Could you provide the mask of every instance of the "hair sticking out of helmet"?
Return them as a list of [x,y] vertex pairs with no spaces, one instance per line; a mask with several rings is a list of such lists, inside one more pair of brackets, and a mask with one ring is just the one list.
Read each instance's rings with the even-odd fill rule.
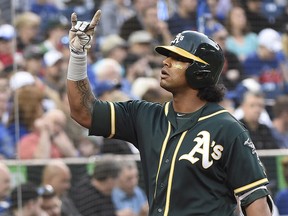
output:
[[206,87],[216,85],[218,81],[223,68],[224,60],[224,56],[222,50],[218,44],[210,38],[204,34],[194,31],[183,31],[176,36],[172,42],[170,46],[159,46],[155,48],[156,52],[164,56],[168,56],[172,53],[179,55],[193,62],[186,70],[186,76],[187,82],[192,88],[197,89]]

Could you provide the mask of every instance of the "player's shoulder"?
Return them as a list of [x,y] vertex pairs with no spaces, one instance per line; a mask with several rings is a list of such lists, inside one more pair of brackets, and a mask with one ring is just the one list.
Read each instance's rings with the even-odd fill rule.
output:
[[208,103],[203,111],[203,112],[199,120],[209,120],[210,123],[213,123],[223,127],[228,127],[228,128],[232,127],[236,127],[242,130],[246,130],[245,129],[244,125],[233,116],[229,111],[225,109],[221,106],[216,103]]
[[162,109],[165,105],[166,103],[163,104],[155,102],[151,102],[143,100],[128,100],[130,101],[121,102],[117,102],[117,104],[123,105],[127,107],[131,107],[139,109],[149,109],[153,108],[158,109]]

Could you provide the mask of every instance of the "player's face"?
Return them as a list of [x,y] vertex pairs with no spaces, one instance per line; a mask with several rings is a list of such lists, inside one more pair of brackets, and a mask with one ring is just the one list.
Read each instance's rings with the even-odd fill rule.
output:
[[186,81],[185,72],[188,67],[190,64],[182,57],[178,55],[172,54],[170,56],[166,58],[163,62],[164,65],[161,71],[160,78],[160,86],[165,89],[173,93],[176,93],[182,90],[189,87]]

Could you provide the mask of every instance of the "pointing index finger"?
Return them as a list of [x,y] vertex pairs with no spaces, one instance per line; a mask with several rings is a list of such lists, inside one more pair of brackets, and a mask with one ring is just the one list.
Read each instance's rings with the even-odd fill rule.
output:
[[95,28],[98,24],[100,20],[101,14],[101,10],[97,10],[97,11],[92,19],[90,23],[90,28]]

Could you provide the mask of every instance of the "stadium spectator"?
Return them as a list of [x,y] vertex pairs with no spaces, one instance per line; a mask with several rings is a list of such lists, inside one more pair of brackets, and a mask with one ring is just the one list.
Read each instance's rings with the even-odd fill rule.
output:
[[116,83],[121,83],[122,75],[122,69],[120,64],[114,60],[105,58],[106,59],[102,59],[95,63],[93,67],[94,69],[95,76],[97,81],[101,82],[104,81],[110,81]]
[[31,5],[30,11],[38,15],[44,22],[41,22],[40,26],[40,30],[39,34],[41,34],[41,38],[45,37],[45,33],[47,32],[47,28],[51,22],[52,23],[53,21],[57,21],[65,19],[67,20],[65,16],[63,15],[62,14],[60,8],[56,5],[56,1],[44,0],[36,0],[32,2]]
[[14,63],[13,57],[14,45],[14,38],[16,37],[16,33],[14,28],[12,25],[8,24],[4,24],[0,25],[0,72]]
[[2,22],[3,23],[12,23],[13,17],[11,13],[13,7],[13,11],[15,6],[16,5],[11,4],[11,1],[9,0],[2,0],[0,1],[1,5],[1,10],[0,19]]
[[100,6],[100,10],[101,10],[103,14],[103,18],[104,22],[99,24],[99,28],[100,28],[99,32],[104,38],[112,34],[116,34],[118,35],[120,31],[120,28],[125,21],[133,16],[135,12],[127,4],[124,0],[112,0],[110,1],[102,1]]
[[139,77],[134,80],[134,81],[132,85],[131,91],[133,95],[135,95],[137,98],[145,100],[151,102],[156,102],[163,103],[170,100],[171,98],[171,94],[167,91],[166,91],[161,88],[159,88],[159,80],[153,77]]
[[168,25],[170,33],[171,33],[173,38],[176,34],[185,30],[197,30],[197,11],[198,1],[196,0],[177,0],[177,9],[173,15],[169,18],[167,20]]
[[45,51],[39,46],[41,45],[32,44],[34,45],[28,45],[23,51],[23,58],[22,65],[21,65],[23,69],[24,70],[30,73],[34,76],[40,78],[44,77],[43,76],[43,71],[42,67],[43,62],[43,58]]
[[[274,201],[275,201],[275,204],[277,207],[280,215],[288,215],[288,204],[287,206],[288,198],[288,188],[285,188],[280,190],[276,193]],[[282,160],[281,162],[282,172],[286,185],[288,182],[288,158],[286,155]]]
[[273,123],[272,132],[274,137],[276,138],[279,148],[283,148],[287,149],[288,147],[288,96],[286,95],[282,95],[278,97],[277,97],[274,104],[272,109],[273,117]]
[[71,140],[65,132],[64,127],[66,123],[66,117],[64,113],[59,109],[53,109],[48,111],[43,115],[39,118],[35,119],[34,124],[34,130],[21,138],[18,144],[17,149],[18,155],[20,159],[35,159],[39,158],[46,159],[51,158],[72,157],[76,157],[78,154],[77,150]]
[[[243,80],[239,83],[234,91],[227,92],[226,96],[233,100],[233,101],[235,105],[235,109],[233,113],[234,115],[238,120],[243,118],[243,111],[240,105],[241,105],[244,96],[246,92],[253,92],[257,93],[262,92],[261,86],[259,82],[256,80],[252,78],[248,78]],[[272,122],[271,117],[268,113],[266,106],[262,111],[260,115],[259,122],[268,126],[268,127],[272,127]]]
[[32,12],[28,11],[22,13],[17,15],[15,19],[15,26],[17,33],[17,52],[22,53],[26,46],[33,44],[38,44],[39,42],[39,31],[41,20],[41,18],[36,14]]
[[9,132],[7,128],[7,118],[9,106],[9,102],[11,91],[9,87],[9,80],[7,76],[6,76],[4,72],[0,73],[0,159],[10,159],[15,158],[15,150],[12,136]]
[[275,23],[274,26],[277,31],[284,33],[286,32],[287,33],[288,22],[287,24],[288,17],[288,5],[286,1],[286,5],[283,6],[283,11],[279,17],[276,17]]
[[10,79],[10,86],[13,91],[12,99],[13,99],[11,107],[9,110],[9,117],[7,127],[13,139],[14,152],[16,152],[16,145],[19,140],[25,135],[26,135],[34,130],[34,121],[41,116],[44,112],[42,104],[44,97],[44,92],[40,90],[38,86],[35,85],[35,80],[31,74],[27,72],[16,72]]
[[[93,174],[91,177],[83,177],[71,190],[71,196],[76,206],[80,212],[84,216],[98,215],[109,216],[116,216],[115,207],[112,201],[111,194],[113,189],[116,185],[119,172],[119,166],[116,161],[112,158],[108,157],[109,158],[103,158],[95,163],[95,166]],[[118,214],[117,214],[117,216],[123,216]]]
[[120,155],[122,154],[127,155],[132,154],[134,153],[134,149],[138,154],[138,151],[134,146],[127,142],[122,140],[116,139],[111,139],[105,138],[103,139],[103,143],[101,146],[100,150],[101,154],[113,154]]
[[275,149],[279,148],[277,142],[274,138],[271,130],[267,125],[263,124],[260,123],[259,120],[261,113],[265,107],[265,103],[264,96],[262,93],[258,92],[254,92],[246,91],[248,92],[244,93],[243,100],[241,104],[241,106],[244,115],[243,118],[239,120],[246,126],[250,134],[252,140],[257,150],[258,149]]
[[[286,57],[287,60],[288,58],[288,22],[285,26],[282,36],[282,43],[283,51]],[[288,9],[288,6],[287,7]]]
[[44,167],[42,175],[42,181],[41,186],[50,185],[53,187],[54,191],[61,201],[61,215],[77,216],[81,216],[81,215],[75,206],[69,195],[69,191],[71,186],[71,172],[69,167],[61,160],[52,160]]
[[248,56],[253,53],[257,50],[257,34],[249,30],[249,24],[250,20],[247,19],[244,9],[238,6],[233,6],[235,7],[232,7],[228,14],[226,21],[226,27],[228,31],[229,34],[225,42],[226,44],[226,48],[227,50],[236,54],[239,59],[239,60],[243,62],[247,57]]
[[126,160],[120,162],[120,171],[117,183],[117,186],[113,190],[112,195],[112,199],[117,211],[127,209],[125,210],[130,211],[136,216],[148,216],[149,209],[146,195],[142,189],[138,186],[139,181],[139,177],[138,168],[136,162],[131,160],[131,161]]
[[99,81],[95,89],[94,90],[95,95],[96,95],[101,98],[105,99],[109,99],[113,101],[126,101],[130,99],[130,97],[121,90],[121,84],[112,82],[112,81],[107,80],[105,81]]
[[8,167],[5,163],[1,162],[0,163],[0,174],[1,172],[0,179],[0,215],[5,212],[7,211],[10,206],[10,201],[11,183],[11,176],[12,178],[10,171]]
[[208,17],[218,21],[219,22],[223,24],[224,23],[227,16],[227,15],[231,9],[233,2],[233,0],[209,0],[207,1],[206,2],[207,6],[209,10],[209,15]]
[[249,19],[251,31],[257,34],[262,30],[265,28],[267,28],[272,27],[267,18],[267,15],[265,18],[265,14],[262,13],[263,5],[263,1],[261,0],[240,0],[242,1],[242,5],[245,10],[245,12],[246,16],[248,21]]
[[158,10],[157,5],[153,5],[144,10],[143,13],[143,17],[142,21],[143,25],[143,29],[148,32],[149,32],[153,39],[152,43],[153,43],[154,46],[162,44],[170,44],[171,40],[172,40],[172,36],[169,30],[167,22],[160,20],[158,16]]
[[[131,88],[135,80],[139,77],[154,77],[155,75],[158,79],[159,76],[159,74],[158,72],[156,76],[153,69],[153,66],[149,60],[150,60],[150,57],[145,56],[137,55],[130,53],[127,57],[124,62],[125,74],[124,73],[125,78],[128,82],[130,91],[131,91]],[[133,94],[132,91],[131,94]]]
[[87,132],[81,136],[79,141],[77,144],[77,149],[79,153],[79,157],[81,157],[85,158],[97,155],[99,155],[101,150],[100,151],[101,145],[102,143],[100,137],[99,139],[96,137],[88,136],[88,132]]
[[132,54],[140,56],[144,56],[144,57],[152,54],[152,46],[153,38],[151,34],[145,30],[141,30],[131,33],[128,39],[128,46],[129,44],[128,53],[131,54]]
[[59,49],[61,45],[61,40],[64,35],[65,37],[68,27],[68,21],[66,20],[62,21],[61,19],[57,20],[50,20],[50,21],[45,19],[46,21],[46,26],[44,30],[44,34],[45,33],[43,42],[41,44],[46,51],[55,50],[59,50]]
[[123,65],[123,62],[127,55],[127,45],[126,41],[116,34],[113,34],[109,35],[104,38],[103,39],[100,45],[100,51],[103,58],[110,58],[116,60],[119,64]]
[[276,97],[284,93],[284,84],[287,83],[288,79],[285,74],[287,73],[284,66],[286,61],[285,56],[281,50],[282,48],[281,37],[279,33],[272,29],[266,28],[261,31],[258,36],[258,49],[253,53],[243,62],[244,68],[244,76],[254,78],[258,80],[264,93],[265,93],[266,103],[271,105]]
[[42,210],[46,212],[48,216],[68,216],[61,213],[61,209],[62,203],[60,199],[55,192],[53,187],[50,185],[44,185],[39,188],[42,198],[42,202],[41,206]]
[[159,62],[163,60],[163,58],[159,56],[155,57],[151,49],[152,41],[148,42],[150,37],[146,31],[138,31],[133,33],[130,37],[130,41],[131,45],[129,49],[128,55],[124,62],[125,73],[124,76],[130,88],[130,92],[133,99],[137,95],[133,95],[132,86],[135,80],[140,77],[153,77],[158,79],[160,75],[156,69],[160,68]]
[[[123,76],[123,69],[119,63],[116,60],[107,58],[103,58],[95,63],[92,67],[93,67],[93,70],[95,78],[95,82],[107,82],[105,81],[111,82],[115,84],[120,85],[120,89],[126,94],[130,96],[130,90],[131,86],[129,82]],[[95,90],[95,88],[98,84],[94,86],[93,86]]]
[[2,216],[19,216],[17,215],[26,216],[47,216],[47,215],[41,208],[42,198],[41,200],[41,195],[38,191],[38,190],[37,186],[32,183],[28,182],[27,183],[23,183],[17,186],[12,190],[11,195],[11,205],[8,211],[3,214]]
[[132,85],[131,92],[132,90],[133,95],[137,96],[140,99],[142,99],[143,95],[150,89],[160,89],[159,87],[159,83],[157,79],[153,77],[139,77],[135,79]]
[[127,41],[131,33],[135,32],[133,31],[144,30],[144,27],[142,23],[143,16],[143,12],[150,6],[155,4],[155,0],[133,0],[132,3],[132,7],[135,13],[134,16],[131,17],[124,21],[120,28],[119,36],[123,38],[123,39]]
[[45,68],[45,72],[43,78],[43,83],[49,87],[53,90],[54,90],[59,94],[60,89],[64,87],[65,85],[65,81],[64,77],[65,73],[63,70],[63,55],[61,52],[54,49],[49,51],[45,53],[43,58],[44,60]]

